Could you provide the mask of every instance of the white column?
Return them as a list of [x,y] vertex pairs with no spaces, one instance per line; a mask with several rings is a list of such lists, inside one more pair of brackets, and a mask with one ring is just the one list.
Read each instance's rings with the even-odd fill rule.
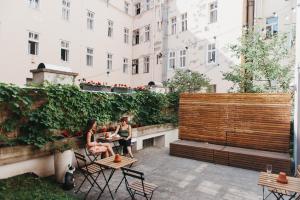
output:
[[296,92],[295,95],[295,113],[294,117],[295,133],[295,152],[294,150],[295,156],[294,154],[295,162],[296,166],[300,164],[300,121],[299,123],[300,117],[300,107],[299,103],[300,99],[300,53],[300,0],[297,0],[296,13],[297,16],[296,21],[296,56],[295,75]]

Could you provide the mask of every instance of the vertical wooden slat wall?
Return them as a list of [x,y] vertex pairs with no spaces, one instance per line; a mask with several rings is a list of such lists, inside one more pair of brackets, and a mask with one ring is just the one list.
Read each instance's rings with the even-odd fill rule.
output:
[[180,98],[179,121],[179,135],[180,139],[212,143],[238,147],[269,151],[284,152],[289,152],[291,98],[289,94],[182,94]]

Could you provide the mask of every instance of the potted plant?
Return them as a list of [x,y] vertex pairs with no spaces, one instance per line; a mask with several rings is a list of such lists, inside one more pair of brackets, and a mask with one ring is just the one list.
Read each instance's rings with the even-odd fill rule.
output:
[[131,88],[129,87],[125,84],[115,84],[113,88],[112,87],[112,92],[121,93],[127,93],[131,92]]
[[52,144],[51,149],[54,154],[54,165],[56,181],[60,183],[63,183],[64,177],[68,164],[71,164],[72,166],[73,153],[72,149],[76,149],[79,147],[73,139],[61,139],[63,140],[54,141]]

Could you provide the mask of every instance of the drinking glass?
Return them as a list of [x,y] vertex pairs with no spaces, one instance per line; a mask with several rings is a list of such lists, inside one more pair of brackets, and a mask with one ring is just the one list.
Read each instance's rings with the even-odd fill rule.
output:
[[272,172],[272,166],[273,165],[269,164],[266,166],[266,170],[268,175],[268,181],[270,181],[270,177]]

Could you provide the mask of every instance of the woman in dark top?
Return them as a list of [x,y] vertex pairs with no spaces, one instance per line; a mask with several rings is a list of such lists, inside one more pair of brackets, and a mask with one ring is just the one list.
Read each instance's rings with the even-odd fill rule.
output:
[[132,159],[133,157],[133,156],[131,148],[131,140],[132,136],[131,127],[132,126],[128,125],[128,118],[126,117],[122,117],[120,121],[121,122],[120,125],[118,125],[116,130],[114,134],[113,135],[119,134],[118,135],[123,139],[119,140],[119,144],[123,147],[123,151],[124,155],[129,154]]

